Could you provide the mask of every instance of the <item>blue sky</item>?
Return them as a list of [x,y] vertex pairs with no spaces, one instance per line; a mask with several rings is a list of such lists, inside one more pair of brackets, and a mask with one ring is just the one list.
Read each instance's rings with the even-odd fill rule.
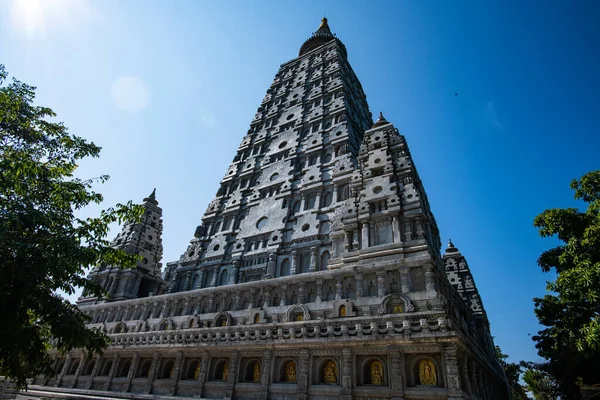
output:
[[445,244],[450,237],[469,262],[489,316],[496,341],[513,360],[536,360],[536,351],[528,334],[538,331],[531,298],[543,295],[549,275],[541,273],[535,262],[540,253],[554,244],[552,239],[540,239],[532,225],[533,218],[546,208],[577,206],[568,185],[571,180],[597,168],[600,145],[600,2],[553,1],[503,2],[448,1],[311,1],[302,3],[287,1],[164,1],[0,0],[0,61],[14,77],[38,87],[38,103],[52,107],[73,133],[88,138],[104,148],[99,159],[83,161],[78,173],[83,177],[111,174],[111,180],[100,188],[107,206],[130,199],[139,201],[157,187],[157,198],[164,210],[164,262],[176,260],[186,247],[280,64],[295,57],[302,42],[315,30],[325,12],[332,29],[347,46],[349,60],[362,83],[373,115],[380,111],[406,136]]

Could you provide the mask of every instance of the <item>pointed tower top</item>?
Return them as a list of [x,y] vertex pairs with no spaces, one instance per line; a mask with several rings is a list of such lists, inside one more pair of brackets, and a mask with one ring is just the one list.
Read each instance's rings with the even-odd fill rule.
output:
[[328,24],[328,19],[325,17],[323,17],[320,24],[318,30],[314,32],[310,38],[304,42],[300,49],[299,56],[302,56],[307,53],[327,43],[332,40],[336,40],[341,46],[344,57],[346,56],[346,50],[343,44],[331,31]]
[[152,192],[148,197],[143,199],[144,202],[148,202],[154,204],[154,205],[158,205],[158,203],[156,200],[156,188],[154,188]]
[[384,125],[389,124],[389,123],[385,118],[382,113],[381,111],[379,115],[379,116],[372,128],[375,128]]
[[459,252],[457,248],[456,248],[451,240],[452,239],[449,239],[448,246],[446,250],[444,251],[447,253],[457,253]]
[[319,29],[320,31],[323,28],[327,28],[329,31],[328,20],[326,17],[323,17],[320,24]]

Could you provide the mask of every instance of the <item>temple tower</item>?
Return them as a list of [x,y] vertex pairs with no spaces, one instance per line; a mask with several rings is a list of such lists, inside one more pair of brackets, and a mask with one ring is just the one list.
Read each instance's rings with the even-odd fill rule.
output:
[[160,278],[161,212],[153,192],[145,201],[146,212],[140,223],[126,225],[113,244],[143,257],[134,271],[102,266],[91,275],[105,284],[112,301],[98,304],[86,297],[79,306],[91,319],[90,326],[108,333],[113,342],[103,355],[91,357],[77,349],[65,356],[55,353],[57,377],[30,387],[27,398],[64,398],[64,388],[81,395],[97,394],[107,398],[132,398],[132,393],[224,399],[300,399],[304,400],[363,399],[509,399],[501,366],[496,358],[488,321],[466,260],[451,243],[442,257],[439,231],[405,136],[381,114],[374,124],[361,85],[348,62],[345,45],[331,32],[325,17],[317,31],[301,45],[298,57],[281,66],[189,244],[179,260],[167,264],[163,282]]
[[233,159],[221,182],[217,195],[210,203],[190,245],[179,261],[168,265],[166,278],[172,281],[171,292],[260,280],[326,269],[331,250],[329,237],[330,219],[339,203],[351,198],[350,183],[344,174],[335,177],[336,165],[355,165],[364,132],[372,126],[372,120],[363,90],[348,61],[345,45],[331,33],[327,19],[323,18],[321,26],[301,47],[298,58],[281,65]]
[[[89,278],[97,280],[101,284],[108,294],[107,298],[100,301],[116,301],[144,297],[162,293],[166,288],[166,282],[161,278],[162,268],[161,258],[163,253],[162,238],[162,210],[158,205],[156,198],[156,188],[150,195],[143,199],[144,212],[139,221],[134,223],[126,223],[119,234],[112,240],[112,246],[123,250],[128,253],[140,256],[136,268],[128,269],[123,269],[116,266],[101,265],[90,272]],[[99,301],[93,297],[83,296],[78,300],[78,304],[87,304]]]

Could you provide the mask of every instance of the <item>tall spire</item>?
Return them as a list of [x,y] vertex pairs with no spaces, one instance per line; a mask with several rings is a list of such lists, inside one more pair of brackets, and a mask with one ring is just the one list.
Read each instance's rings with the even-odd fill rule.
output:
[[325,17],[323,17],[321,21],[321,23],[317,32],[324,31],[329,32],[330,35],[331,33],[331,32],[328,25],[328,19]]
[[318,30],[313,33],[311,37],[304,42],[300,49],[299,56],[303,56],[303,55],[332,40],[336,40],[341,46],[343,55],[346,56],[346,50],[343,44],[331,31],[328,24],[328,19],[325,17],[323,17],[320,24]]

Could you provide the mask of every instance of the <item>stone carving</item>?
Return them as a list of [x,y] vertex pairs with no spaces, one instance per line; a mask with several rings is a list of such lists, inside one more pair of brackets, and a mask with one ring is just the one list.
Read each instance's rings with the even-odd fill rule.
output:
[[260,382],[261,376],[260,364],[257,361],[254,365],[253,370],[253,382]]
[[296,364],[294,361],[290,361],[286,364],[285,371],[285,378],[286,382],[296,382]]
[[328,361],[325,366],[323,372],[323,378],[325,383],[333,384],[337,383],[337,369],[336,364],[332,361]]
[[378,385],[382,385],[383,383],[383,367],[380,361],[373,361],[371,364],[371,384]]
[[419,362],[419,381],[421,385],[429,385],[433,386],[437,385],[437,376],[435,364],[431,360],[427,359],[424,359]]

